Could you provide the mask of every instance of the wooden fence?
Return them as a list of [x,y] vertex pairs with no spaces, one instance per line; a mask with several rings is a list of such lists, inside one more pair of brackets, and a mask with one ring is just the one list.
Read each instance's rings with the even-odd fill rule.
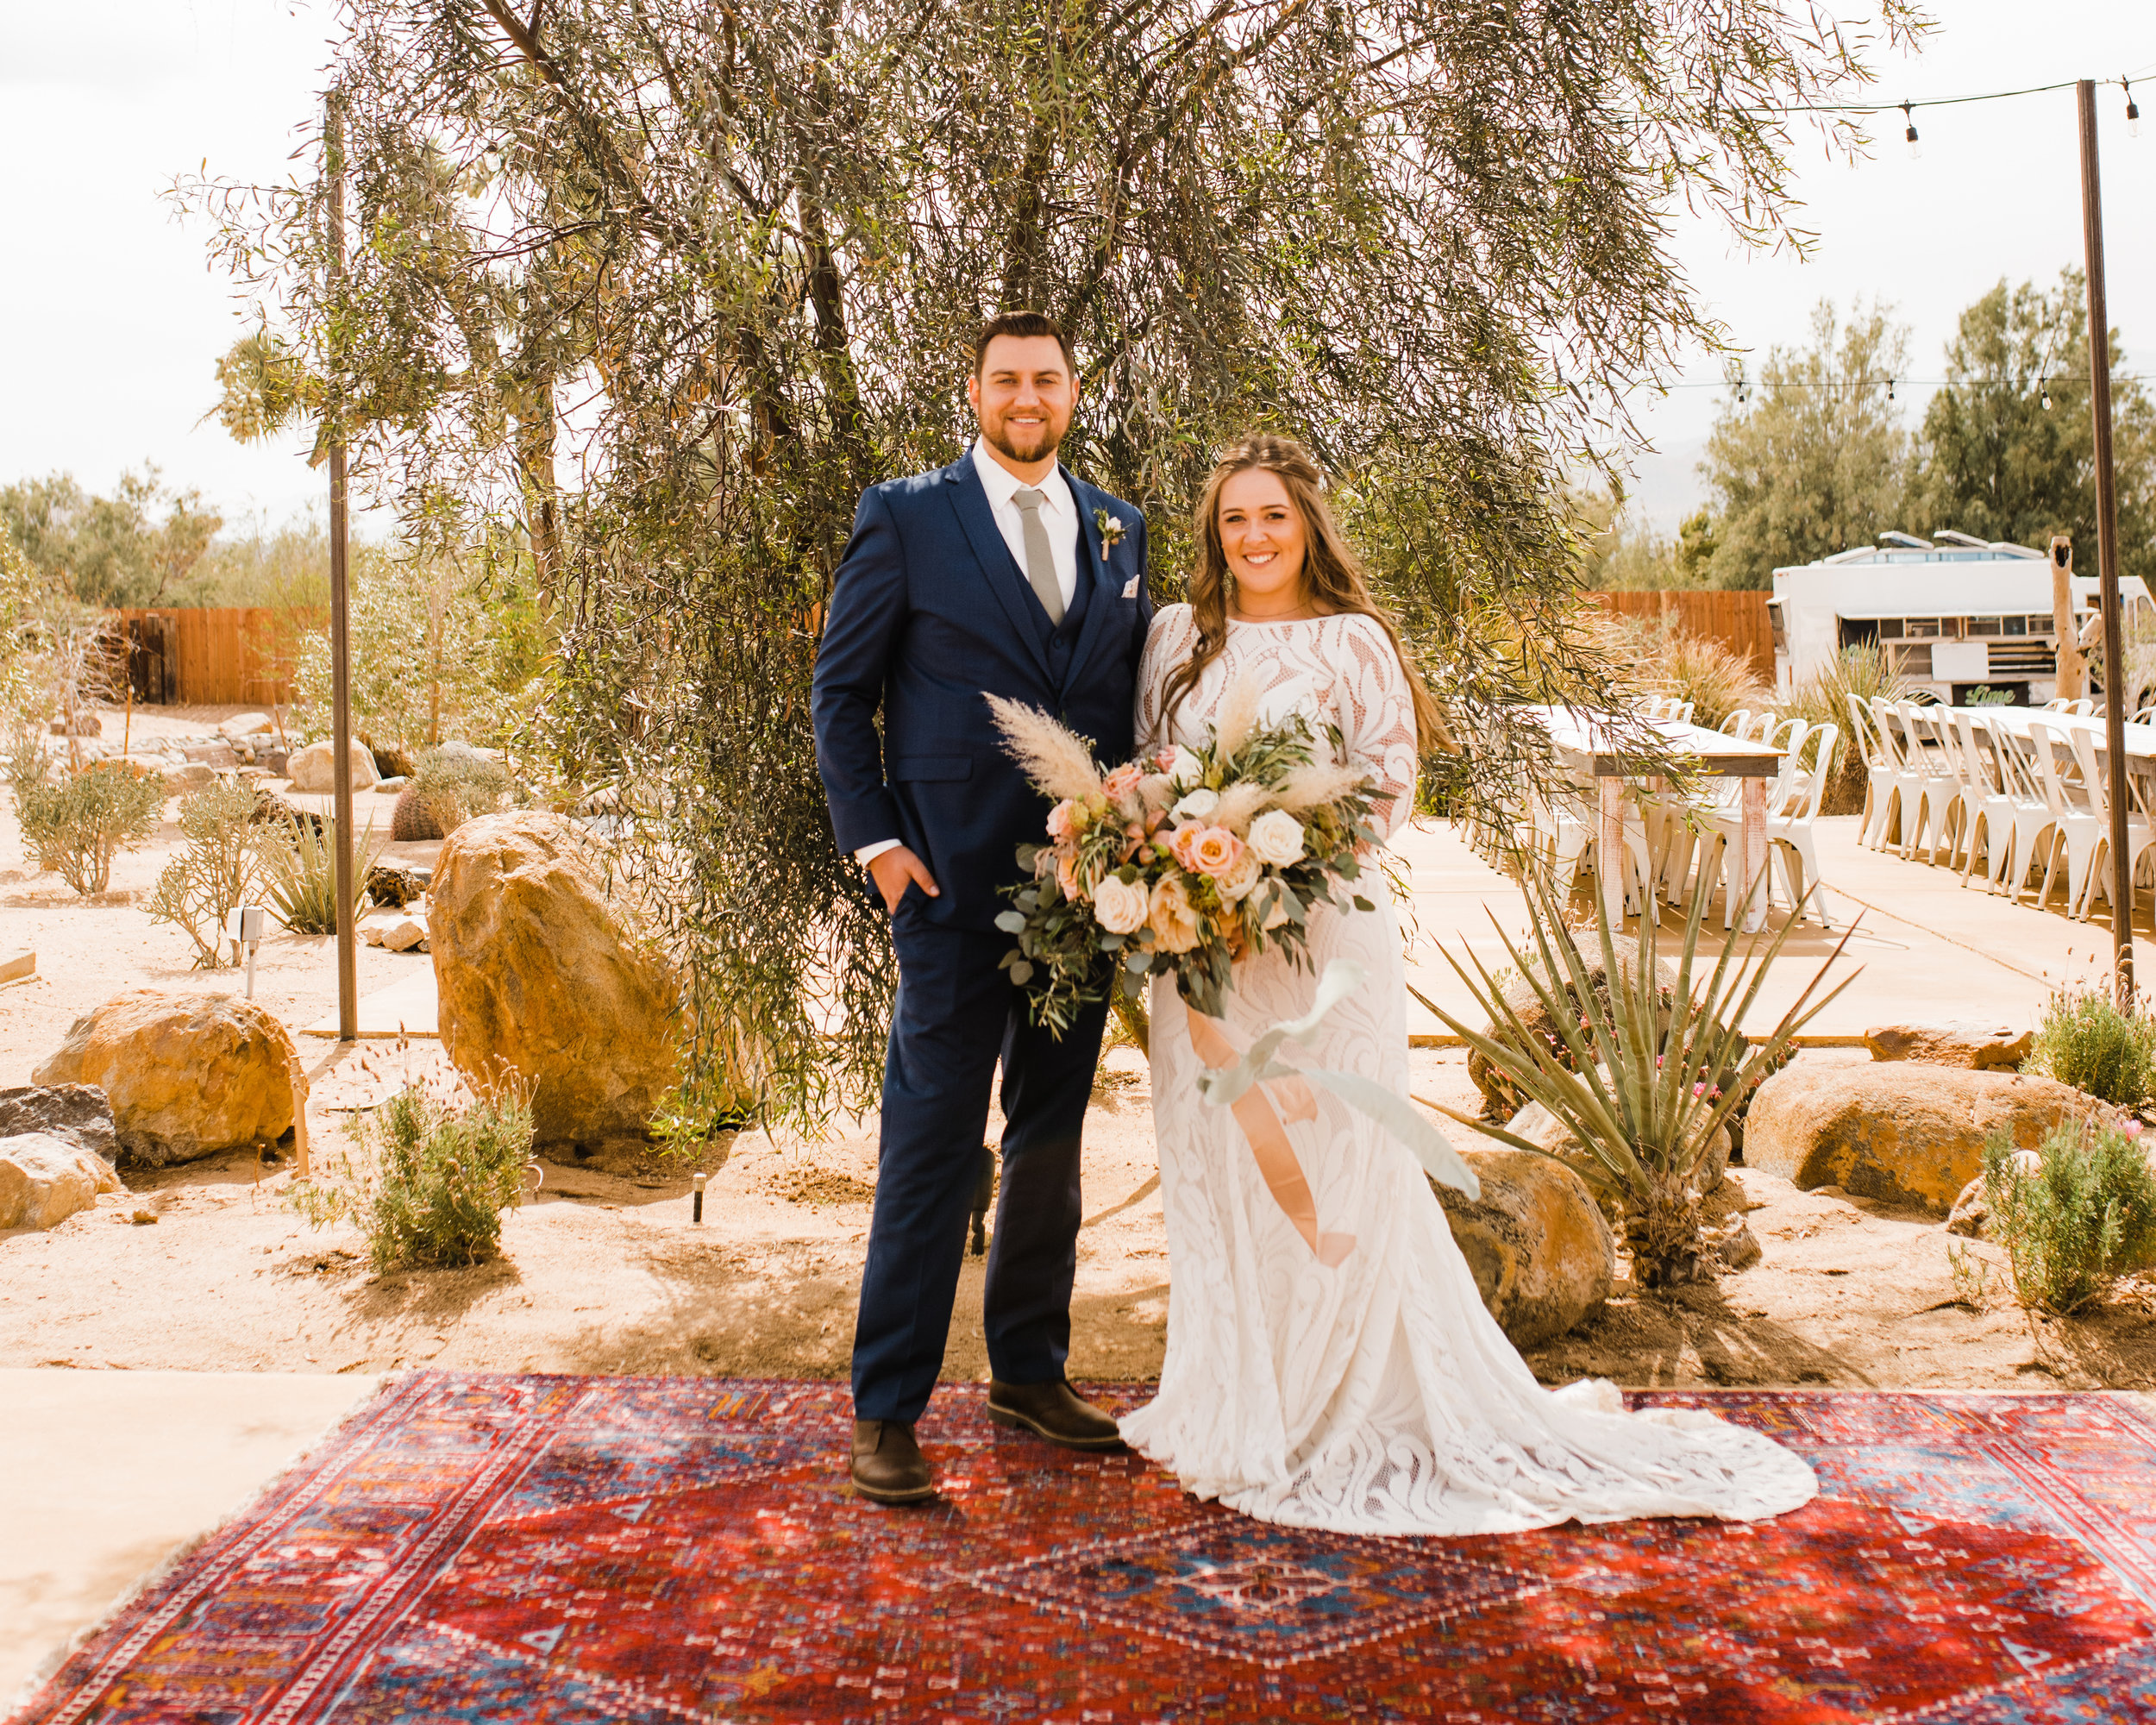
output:
[[123,609],[110,612],[126,656],[128,678],[138,702],[154,705],[277,704],[290,701],[298,634],[313,621],[270,608],[176,608],[151,610]]
[[1761,682],[1771,688],[1776,678],[1775,652],[1768,593],[1756,591],[1660,590],[1591,593],[1588,597],[1620,615],[1635,618],[1664,618],[1683,632],[1717,640],[1738,657],[1749,658]]

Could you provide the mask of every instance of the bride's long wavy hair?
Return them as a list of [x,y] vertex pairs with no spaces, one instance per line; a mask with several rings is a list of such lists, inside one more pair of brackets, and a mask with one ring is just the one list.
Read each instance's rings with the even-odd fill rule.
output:
[[1312,451],[1296,440],[1258,433],[1243,439],[1218,455],[1194,511],[1194,536],[1199,553],[1188,592],[1200,637],[1191,656],[1169,676],[1164,689],[1164,713],[1172,714],[1226,643],[1228,598],[1232,584],[1219,525],[1220,495],[1229,479],[1257,467],[1278,476],[1299,511],[1305,534],[1304,592],[1312,607],[1323,615],[1353,613],[1369,617],[1386,631],[1407,681],[1414,709],[1419,749],[1426,753],[1449,738],[1440,709],[1403,647],[1396,623],[1371,597],[1362,565],[1338,528],[1325,499],[1323,474]]

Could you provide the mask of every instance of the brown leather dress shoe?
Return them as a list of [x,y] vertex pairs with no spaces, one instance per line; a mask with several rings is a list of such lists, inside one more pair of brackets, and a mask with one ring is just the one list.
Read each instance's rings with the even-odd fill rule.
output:
[[894,1421],[856,1419],[853,1427],[851,1479],[860,1495],[883,1505],[918,1503],[934,1496],[936,1489],[932,1471],[915,1441],[911,1424]]
[[1080,1398],[1065,1381],[1022,1385],[991,1380],[987,1408],[991,1421],[999,1425],[1025,1428],[1058,1446],[1088,1451],[1119,1449],[1124,1446],[1116,1421]]

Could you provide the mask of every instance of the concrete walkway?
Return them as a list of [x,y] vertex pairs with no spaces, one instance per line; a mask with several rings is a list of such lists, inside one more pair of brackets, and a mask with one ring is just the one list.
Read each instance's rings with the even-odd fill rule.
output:
[[[2084,924],[1989,893],[1978,881],[1964,889],[1958,872],[1859,848],[1855,816],[1819,819],[1814,832],[1833,930],[1808,915],[1786,942],[1745,1028],[1756,1034],[1771,1031],[1854,922],[1857,931],[1829,973],[1829,986],[1861,971],[1861,977],[1807,1028],[1809,1041],[1854,1041],[1870,1026],[1900,1022],[1971,1018],[2028,1027],[2054,988],[2109,975],[2110,932],[2101,921]],[[1491,919],[1519,941],[1527,930],[1526,903],[1516,884],[1482,861],[1450,823],[1426,823],[1397,837],[1395,849],[1409,866],[1417,938],[1408,980],[1455,1016],[1480,1028],[1482,1018],[1439,949],[1473,955],[1493,969],[1507,962]],[[1443,1037],[1445,1027],[1419,1005],[1410,1003],[1411,1034]],[[1683,923],[1665,913],[1666,955],[1674,953]],[[1720,914],[1710,911],[1706,950],[1720,950]]]
[[83,1631],[93,1626],[191,1542],[241,1509],[291,1461],[378,1386],[374,1377],[0,1369],[0,1712],[10,1711],[19,1689]]

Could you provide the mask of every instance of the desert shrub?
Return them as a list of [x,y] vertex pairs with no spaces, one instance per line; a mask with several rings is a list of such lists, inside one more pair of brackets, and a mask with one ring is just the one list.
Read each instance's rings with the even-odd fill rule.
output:
[[78,894],[99,894],[108,889],[112,857],[122,848],[140,848],[153,834],[164,802],[162,782],[132,767],[98,762],[78,772],[26,785],[19,791],[17,806],[26,856],[34,855],[41,869],[55,869]]
[[1813,726],[1833,723],[1843,732],[1841,764],[1828,786],[1821,811],[1827,814],[1852,813],[1862,810],[1865,789],[1867,738],[1850,736],[1852,722],[1847,697],[1853,693],[1866,703],[1877,697],[1894,701],[1906,697],[1911,687],[1875,643],[1859,643],[1845,648],[1836,659],[1815,671],[1774,706],[1778,718],[1798,718]]
[[461,1103],[411,1084],[396,1093],[368,1118],[353,1116],[345,1147],[321,1157],[322,1171],[290,1189],[289,1201],[317,1227],[348,1220],[364,1234],[372,1266],[378,1274],[399,1267],[454,1267],[475,1264],[492,1256],[498,1247],[503,1212],[519,1203],[531,1157],[533,1128],[528,1095],[511,1083],[484,1097]]
[[2023,1070],[2064,1082],[2121,1107],[2138,1107],[2156,1086],[2156,1022],[2139,999],[2122,1012],[2108,988],[2084,988],[2058,990],[2049,1000],[2040,1018]]
[[1683,630],[1660,619],[1612,616],[1597,621],[1596,634],[1629,687],[1642,694],[1672,696],[1694,704],[1693,723],[1716,729],[1732,714],[1740,710],[1758,711],[1771,700],[1750,663],[1714,639]]
[[1990,1226],[2007,1249],[2016,1297],[2025,1306],[2065,1315],[2087,1303],[2115,1279],[2156,1260],[2156,1175],[2139,1142],[2115,1130],[2090,1130],[2071,1121],[2056,1128],[2032,1157],[2016,1153],[2004,1132],[1995,1132],[1985,1145],[1984,1180]]
[[[279,819],[267,823],[260,850],[261,878],[266,902],[288,929],[304,934],[335,933],[339,925],[335,874],[336,830],[333,816],[303,819]],[[356,918],[358,905],[386,841],[376,841],[372,819],[354,847],[352,893],[346,913]]]
[[196,947],[195,968],[214,969],[238,962],[222,932],[231,913],[246,900],[260,873],[263,828],[256,824],[257,793],[246,781],[222,778],[185,794],[179,805],[179,825],[186,843],[161,873],[147,909],[153,920],[175,924],[185,932]]
[[423,754],[410,788],[416,800],[444,837],[470,819],[498,812],[511,806],[516,799],[516,784],[508,771],[491,757],[444,748]]

